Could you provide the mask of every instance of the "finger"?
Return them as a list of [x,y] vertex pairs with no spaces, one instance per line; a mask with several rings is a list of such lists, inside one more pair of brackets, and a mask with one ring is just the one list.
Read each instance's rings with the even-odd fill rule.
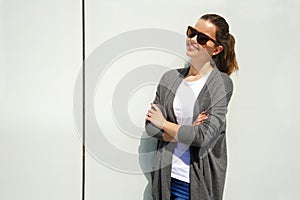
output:
[[201,115],[196,119],[207,119],[209,117],[206,115]]
[[202,120],[199,116],[198,118],[196,118],[195,122],[198,122]]
[[149,108],[148,113],[154,113],[156,111],[152,109],[150,109]]
[[208,112],[209,111],[205,110],[200,113],[201,114],[208,114]]
[[200,125],[201,123],[201,121],[196,121],[195,123],[196,125]]
[[196,118],[198,119],[202,119],[208,116],[204,115],[200,115]]
[[196,120],[194,123],[196,126],[199,125],[203,124],[205,120]]
[[207,116],[209,115],[205,113],[201,113],[197,116]]
[[152,106],[156,111],[160,110],[157,105],[153,103]]
[[196,122],[200,122],[198,121],[204,120],[202,118],[198,118],[194,121]]
[[208,110],[204,110],[203,113],[208,114],[209,111]]
[[207,117],[204,117],[197,119],[197,121],[203,121],[209,119]]
[[195,122],[195,125],[194,126],[202,125],[204,123],[202,122]]

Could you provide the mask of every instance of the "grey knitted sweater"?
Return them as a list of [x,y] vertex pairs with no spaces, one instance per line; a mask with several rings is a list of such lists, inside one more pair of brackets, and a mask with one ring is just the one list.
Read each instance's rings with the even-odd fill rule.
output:
[[[226,119],[227,107],[233,91],[233,86],[232,81],[228,75],[219,71],[216,66],[214,67],[199,95],[194,106],[193,120],[195,120],[200,113],[205,110],[209,112],[209,118],[203,124],[196,126],[183,125],[179,128],[178,135],[179,142],[186,144],[190,146],[190,154],[191,158],[190,167],[190,200],[221,200],[223,195],[227,164],[226,133],[225,135],[226,125]],[[147,134],[158,139],[157,151],[152,173],[152,195],[154,200],[170,200],[170,188],[172,156],[176,143],[170,142],[166,142],[162,140],[162,131],[153,125],[151,122],[147,121],[145,127]],[[173,110],[173,101],[178,87],[185,76],[186,76],[190,68],[181,68],[183,69],[171,70],[163,75],[157,88],[156,95],[154,102],[159,106],[167,120],[177,124],[176,117]]]

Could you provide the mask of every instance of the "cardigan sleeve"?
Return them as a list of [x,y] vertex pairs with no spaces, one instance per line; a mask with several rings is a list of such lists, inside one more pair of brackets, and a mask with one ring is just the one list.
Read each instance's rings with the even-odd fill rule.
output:
[[211,105],[207,110],[209,114],[209,119],[205,120],[203,124],[197,126],[181,125],[178,131],[178,141],[183,143],[189,145],[200,147],[204,146],[209,143],[212,139],[225,131],[226,127],[226,116],[228,104],[232,96],[233,88],[232,80],[227,76],[226,80],[221,81],[220,80],[218,84],[214,84],[209,88],[210,94]]
[[[162,140],[162,136],[163,130],[155,126],[154,124],[147,120],[145,123],[145,130],[147,134],[148,135],[155,138]],[[166,112],[164,108],[161,103],[161,94],[162,82],[164,78],[163,77],[165,76],[163,76],[160,81],[160,82],[157,87],[155,99],[154,99],[153,103],[157,105],[161,111],[165,118],[166,118]]]

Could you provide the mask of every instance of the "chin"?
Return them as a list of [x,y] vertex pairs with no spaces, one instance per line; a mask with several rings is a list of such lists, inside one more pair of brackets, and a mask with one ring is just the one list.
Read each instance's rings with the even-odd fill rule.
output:
[[195,53],[194,52],[186,51],[186,55],[191,58],[196,57]]

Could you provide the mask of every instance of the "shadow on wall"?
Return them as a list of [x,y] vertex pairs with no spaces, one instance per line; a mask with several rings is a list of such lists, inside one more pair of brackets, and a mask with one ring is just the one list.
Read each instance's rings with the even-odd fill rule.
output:
[[152,194],[151,175],[151,170],[153,166],[156,153],[155,154],[157,147],[157,139],[147,136],[148,135],[144,131],[140,140],[139,151],[139,163],[144,175],[147,180],[148,181],[144,191],[143,200],[152,200]]

